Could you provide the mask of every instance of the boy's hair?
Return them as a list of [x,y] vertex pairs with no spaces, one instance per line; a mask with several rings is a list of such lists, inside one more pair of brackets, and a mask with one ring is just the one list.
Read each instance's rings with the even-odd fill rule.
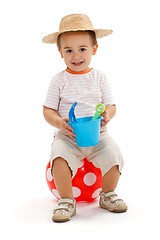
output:
[[[96,35],[94,31],[88,30],[84,31],[87,32],[89,34],[92,41],[92,46],[96,45],[97,43]],[[61,34],[60,34],[57,39],[57,47],[60,48],[60,40]],[[81,32],[85,32],[83,31],[78,31]]]

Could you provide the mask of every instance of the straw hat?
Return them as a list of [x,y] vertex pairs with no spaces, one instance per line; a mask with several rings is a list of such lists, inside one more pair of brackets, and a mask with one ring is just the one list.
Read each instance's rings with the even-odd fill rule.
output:
[[112,30],[106,29],[94,29],[91,21],[87,15],[83,14],[71,14],[62,18],[62,19],[59,26],[59,32],[55,32],[44,37],[42,41],[45,43],[57,43],[57,39],[59,35],[66,32],[75,31],[83,31],[90,30],[95,32],[96,36],[96,38],[101,38],[108,35],[112,33]]

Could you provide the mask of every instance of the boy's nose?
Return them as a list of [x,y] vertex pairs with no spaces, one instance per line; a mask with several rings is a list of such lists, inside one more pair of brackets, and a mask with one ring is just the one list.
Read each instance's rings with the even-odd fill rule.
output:
[[74,53],[73,58],[75,60],[80,59],[80,57],[79,53]]

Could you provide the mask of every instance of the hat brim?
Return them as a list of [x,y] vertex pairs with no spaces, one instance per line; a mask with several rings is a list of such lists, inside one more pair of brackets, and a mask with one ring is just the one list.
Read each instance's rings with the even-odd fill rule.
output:
[[89,30],[85,29],[86,30],[82,29],[77,29],[79,30],[75,29],[75,30],[73,29],[68,31],[62,32],[55,32],[44,37],[42,40],[44,43],[57,43],[57,39],[59,35],[66,32],[77,31],[94,31],[96,35],[97,40],[99,38],[101,38],[107,36],[111,34],[112,34],[113,31],[108,29],[87,29]]

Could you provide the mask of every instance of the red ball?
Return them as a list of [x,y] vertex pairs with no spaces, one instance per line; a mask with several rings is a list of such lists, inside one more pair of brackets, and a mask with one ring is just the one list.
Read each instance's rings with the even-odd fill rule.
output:
[[[78,170],[76,174],[72,180],[72,184],[73,194],[74,197],[77,202],[91,202],[95,200],[98,197],[102,187],[102,179],[101,170],[93,165],[92,162],[87,162],[89,161],[85,158],[82,162],[83,162],[83,164]],[[54,180],[51,174],[50,161],[47,165],[46,170],[46,180],[49,188],[53,194],[58,200],[60,197],[57,190],[55,185]]]

